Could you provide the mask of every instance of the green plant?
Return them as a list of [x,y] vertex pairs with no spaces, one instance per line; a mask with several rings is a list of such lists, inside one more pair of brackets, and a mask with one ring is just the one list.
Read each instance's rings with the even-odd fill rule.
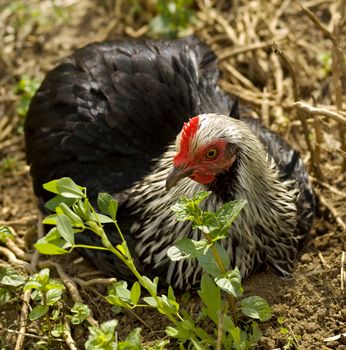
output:
[[0,168],[2,173],[10,172],[16,169],[17,169],[17,161],[15,158],[7,157],[1,161],[1,165]]
[[284,317],[280,317],[277,319],[280,326],[280,333],[285,336],[286,340],[286,341],[282,348],[284,350],[298,350],[300,349],[299,345],[299,341],[302,337],[299,335],[295,334],[289,325],[285,326],[285,323],[287,323],[287,321]]
[[[39,86],[39,81],[38,81],[25,75],[24,74],[14,88],[14,93],[19,96],[19,98],[16,104],[16,112],[20,118],[17,127],[17,133],[23,133],[24,119],[26,115],[29,108],[30,102],[32,98]],[[9,165],[14,166],[15,164],[8,163],[8,164],[3,164],[2,168],[5,169],[6,165],[9,169]]]
[[[210,194],[203,192],[190,199],[184,197],[173,208],[179,219],[192,221],[193,227],[204,232],[204,238],[198,241],[185,238],[169,249],[168,255],[173,260],[196,258],[204,271],[199,292],[203,305],[199,318],[195,319],[177,302],[172,286],[168,288],[168,294],[158,295],[158,278],[151,279],[140,274],[137,270],[123,235],[116,220],[117,203],[109,194],[99,193],[97,204],[101,213],[97,213],[87,198],[86,189],[77,185],[69,177],[44,184],[45,189],[57,195],[46,203],[46,207],[56,212],[48,217],[43,222],[54,227],[34,245],[43,254],[64,254],[70,252],[75,248],[83,248],[107,250],[115,254],[132,272],[138,280],[129,288],[126,281],[118,281],[111,286],[105,299],[113,306],[131,309],[138,307],[153,307],[170,320],[172,324],[165,330],[169,336],[177,339],[182,347],[188,344],[197,349],[213,348],[218,349],[248,349],[256,344],[261,334],[256,320],[265,321],[271,317],[270,308],[262,298],[254,296],[242,299],[243,290],[241,282],[239,269],[230,270],[230,261],[227,253],[219,241],[226,237],[232,224],[245,204],[245,201],[235,201],[224,205],[215,213],[202,211],[198,205]],[[103,247],[75,244],[75,234],[81,234],[85,230],[91,231],[101,238]],[[114,247],[109,240],[103,227],[104,223],[113,223],[121,238],[121,243]],[[214,325],[207,331],[200,326],[201,319]],[[105,325],[107,332],[116,328],[116,322]],[[143,288],[150,296],[141,297]],[[105,333],[101,330],[93,329],[95,334]],[[112,337],[109,344],[115,341]],[[226,298],[222,297],[225,291]]]
[[149,28],[153,36],[163,36],[171,38],[174,38],[182,34],[192,22],[194,22],[196,19],[192,10],[191,9],[192,3],[193,5],[193,0],[172,0],[168,1],[162,0],[158,0],[156,5],[159,15],[154,18],[149,24]]
[[104,323],[99,326],[95,326],[89,327],[90,334],[88,339],[85,344],[86,350],[94,350],[92,349],[107,350],[117,349],[122,350],[136,350],[142,349],[140,335],[141,328],[134,329],[126,339],[125,341],[118,342],[116,338],[115,330],[118,324],[118,320],[111,320]]
[[33,291],[31,294],[32,299],[38,304],[30,311],[29,315],[29,319],[32,321],[39,319],[44,316],[46,321],[48,335],[52,330],[51,319],[49,315],[49,310],[53,308],[56,311],[51,315],[54,321],[57,317],[58,312],[57,303],[61,300],[62,294],[65,289],[64,283],[50,278],[50,271],[47,267],[39,272],[31,276],[24,286],[24,292],[32,289]]
[[5,244],[8,239],[14,239],[14,235],[10,228],[9,228],[6,226],[4,226],[0,225],[0,242]]
[[17,104],[16,110],[17,114],[21,117],[25,117],[26,114],[29,107],[30,101],[32,97],[38,88],[39,86],[39,82],[35,79],[28,77],[30,76],[23,75],[14,88],[14,93],[19,96],[20,96],[20,98]]
[[0,268],[0,306],[1,306],[11,301],[13,298],[17,289],[25,283],[25,277],[19,273],[14,269],[11,267]]
[[52,25],[52,22],[58,22],[62,23],[69,18],[69,13],[67,10],[67,8],[72,6],[57,6],[54,0],[47,1],[44,7],[41,2],[37,0],[32,1],[29,3],[24,0],[13,0],[6,6],[6,10],[11,14],[11,18],[10,25],[18,32],[25,26],[29,24],[33,26],[37,30],[40,28],[46,28]]

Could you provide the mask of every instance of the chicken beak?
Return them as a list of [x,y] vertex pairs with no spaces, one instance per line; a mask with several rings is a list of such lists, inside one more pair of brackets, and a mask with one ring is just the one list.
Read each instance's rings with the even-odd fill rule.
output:
[[166,190],[168,191],[174,186],[181,180],[186,177],[190,176],[192,174],[193,170],[189,170],[173,167],[169,174],[168,175],[166,181]]

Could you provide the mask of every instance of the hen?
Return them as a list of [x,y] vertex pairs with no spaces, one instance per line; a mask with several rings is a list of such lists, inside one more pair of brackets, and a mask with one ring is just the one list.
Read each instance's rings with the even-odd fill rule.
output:
[[[206,189],[213,192],[204,203],[204,208],[213,211],[227,201],[238,198],[247,199],[247,204],[236,221],[225,244],[233,266],[238,266],[243,276],[261,268],[268,268],[281,275],[288,275],[292,270],[298,253],[312,225],[314,208],[314,199],[305,168],[299,155],[280,137],[261,125],[258,120],[247,117],[244,108],[238,105],[237,99],[222,92],[217,85],[218,73],[216,56],[196,38],[190,37],[174,41],[120,40],[90,45],[78,50],[49,72],[32,100],[25,124],[27,159],[30,165],[35,194],[43,201],[49,199],[42,187],[43,183],[65,176],[71,177],[77,183],[88,188],[88,194],[94,201],[100,191],[111,193],[119,202],[118,220],[139,268],[144,274],[160,276],[163,281],[182,288],[193,285],[200,277],[200,271],[193,261],[171,262],[166,254],[167,248],[182,237],[198,238],[199,232],[192,231],[190,223],[177,221],[171,208],[181,195],[189,196]],[[130,279],[130,272],[113,255],[103,252],[83,250],[82,253],[107,274]],[[81,243],[95,243],[94,236],[85,233],[77,235]],[[108,233],[113,242],[117,242],[117,235],[110,229]]]

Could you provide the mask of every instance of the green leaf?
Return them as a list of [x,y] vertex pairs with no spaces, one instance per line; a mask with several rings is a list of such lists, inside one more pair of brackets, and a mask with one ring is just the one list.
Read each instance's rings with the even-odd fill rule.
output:
[[232,271],[228,271],[227,273],[214,278],[214,279],[216,283],[222,290],[235,297],[240,297],[243,293],[243,288],[241,282],[241,277],[240,272],[238,268],[236,268]]
[[246,349],[245,344],[243,346],[241,339],[241,331],[239,327],[234,327],[230,329],[230,333],[233,339],[232,343],[234,348],[237,349],[241,350]]
[[109,214],[114,221],[116,221],[116,217],[118,208],[118,202],[116,200],[112,199],[109,204],[108,210],[109,212]]
[[1,226],[0,224],[0,242],[5,243],[9,239],[14,239],[14,236],[11,230],[6,226]]
[[215,214],[219,221],[222,226],[221,228],[222,230],[227,229],[225,230],[229,229],[234,221],[238,216],[243,208],[247,203],[247,201],[241,199],[237,199],[237,200],[232,201],[225,204],[219,209],[217,210]]
[[51,335],[56,338],[62,337],[65,331],[66,330],[64,325],[60,323],[56,324],[55,324],[52,331],[51,330]]
[[59,206],[59,207],[62,211],[71,221],[74,226],[80,226],[78,227],[84,226],[83,224],[83,220],[68,207],[65,203],[61,203]]
[[54,255],[60,255],[69,253],[69,252],[58,246],[51,243],[38,243],[34,244],[34,246],[41,254]]
[[52,310],[51,317],[50,315],[51,320],[56,321],[58,320],[61,315],[60,308],[55,308]]
[[117,346],[115,336],[115,328],[117,327],[118,321],[116,320],[111,320],[104,323],[99,326],[95,326],[89,327],[89,335],[88,339],[85,344],[85,350],[116,350]]
[[0,287],[0,306],[2,306],[8,302],[11,298],[11,293],[8,289]]
[[172,300],[168,299],[166,295],[162,295],[162,296],[157,298],[158,302],[158,310],[160,313],[168,315],[169,314],[177,314],[179,309],[179,304],[174,300]]
[[47,183],[43,184],[43,188],[48,191],[53,193],[57,194],[59,193],[57,187],[58,180],[53,180]]
[[207,240],[203,239],[199,241],[197,241],[187,238],[183,238],[175,243],[174,245],[167,250],[167,254],[169,258],[173,261],[177,261],[191,257],[192,258],[198,257],[204,254],[207,248],[208,248],[208,244]]
[[25,282],[25,277],[21,275],[17,272],[11,267],[5,267],[7,268],[2,268],[0,271],[0,285],[6,286],[17,287],[23,285]]
[[176,301],[176,298],[175,297],[173,288],[172,288],[170,285],[168,289],[168,293],[167,295],[169,300]]
[[191,255],[187,254],[176,246],[174,245],[170,247],[169,247],[167,251],[167,254],[170,260],[173,261],[178,261],[189,258],[190,256]]
[[[204,270],[205,272],[209,273],[212,277],[217,277],[221,272],[220,268],[213,253],[210,249],[207,251],[205,250],[210,246],[206,246],[204,250],[204,255],[200,254],[196,256],[200,265]],[[218,255],[222,262],[224,269],[228,270],[230,265],[230,260],[228,252],[227,252],[223,246],[217,243],[214,243],[214,247],[216,248],[217,252]]]
[[141,343],[141,338],[140,336],[141,328],[135,328],[127,337],[124,342],[120,342],[119,345],[119,350],[141,350],[143,349]]
[[56,227],[54,227],[49,230],[49,232],[43,237],[44,239],[43,241],[42,238],[37,242],[48,242],[57,240],[62,238],[59,232]]
[[51,306],[55,304],[60,300],[61,300],[62,291],[61,289],[57,289],[53,288],[55,289],[49,289],[46,294],[47,301],[47,305]]
[[287,328],[281,327],[280,329],[280,333],[284,335],[288,334],[289,332]]
[[66,289],[64,284],[61,282],[57,280],[52,279],[51,278],[47,284],[46,283],[46,288],[47,290],[52,289],[57,289],[64,290]]
[[42,288],[42,284],[39,281],[30,279],[27,283],[26,281],[24,288],[23,286],[23,291],[26,292],[27,290],[34,289],[40,289]]
[[139,283],[137,282],[135,282],[132,287],[131,290],[130,297],[132,304],[137,305],[140,298],[141,292],[141,287]]
[[43,185],[43,188],[47,190],[48,191],[58,194],[66,198],[84,198],[85,196],[84,192],[85,188],[82,187],[77,185],[73,180],[67,177],[65,177],[60,179],[51,181]]
[[82,303],[75,303],[71,311],[74,314],[71,319],[71,323],[77,325],[77,324],[81,324],[90,314],[90,310],[88,306]]
[[169,336],[173,338],[178,338],[179,334],[179,332],[177,328],[171,326],[167,326],[165,330],[166,334]]
[[90,216],[91,220],[96,221],[94,222],[107,223],[113,223],[113,220],[109,217],[105,215],[97,213],[92,213]]
[[283,317],[281,316],[277,318],[278,323],[281,325],[283,325],[287,320]]
[[84,220],[87,221],[91,220],[90,215],[91,217],[91,213],[89,201],[88,202],[87,197],[84,201],[80,200],[77,201],[73,204],[72,209],[76,214]]
[[57,207],[62,203],[63,203],[69,207],[70,207],[75,203],[77,199],[75,198],[67,198],[60,195],[57,195],[45,203],[45,207],[50,210],[53,211],[55,211],[56,207]]
[[122,242],[122,243],[117,245],[116,247],[117,249],[123,256],[128,257],[129,257],[129,252],[126,242]]
[[253,321],[250,326],[250,329],[247,331],[248,335],[248,341],[250,344],[251,345],[257,345],[262,336],[262,333],[258,324],[256,321]]
[[156,299],[152,297],[144,297],[143,300],[145,302],[152,307],[157,308],[158,304]]
[[203,268],[203,270],[209,274],[214,277],[218,276],[220,273],[220,269],[217,263],[216,262],[214,257],[210,249],[205,253],[207,254],[203,255],[202,255],[197,258],[198,260],[199,265]]
[[32,321],[36,320],[40,318],[45,315],[48,311],[49,308],[48,305],[39,305],[35,307],[34,307],[29,314],[29,319]]
[[202,212],[200,208],[198,207],[199,203],[207,197],[211,192],[199,192],[190,199],[184,196],[182,196],[176,204],[172,206],[172,210],[176,213],[177,219],[180,221],[185,221],[190,220],[188,221],[196,222],[196,219],[200,218],[202,216]]
[[156,278],[152,281],[147,277],[146,276],[142,276],[142,283],[140,282],[143,287],[147,289],[150,293],[151,294],[156,294],[157,292],[157,287],[158,279]]
[[261,321],[265,321],[269,320],[272,316],[271,309],[267,302],[262,298],[258,296],[251,296],[241,300],[240,305],[241,311],[247,316],[253,318],[258,319]]
[[70,220],[66,215],[62,214],[57,217],[57,228],[60,234],[69,244],[73,246],[74,244],[74,233],[72,225]]
[[215,284],[211,277],[207,274],[203,274],[201,281],[201,288],[198,293],[206,307],[206,312],[210,319],[214,321],[214,323],[218,324],[218,314],[222,307],[221,291]]
[[131,294],[129,290],[127,288],[127,282],[123,281],[118,281],[114,283],[108,288],[108,296],[106,296],[106,300],[112,305],[126,307],[126,308],[130,308],[131,298]]
[[127,303],[131,303],[131,293],[126,287],[118,286],[117,288],[116,286],[116,291],[119,298],[123,301]]
[[67,177],[65,177],[58,180],[57,185],[58,194],[62,195],[63,197],[70,198],[83,198],[85,197],[84,190],[85,192],[85,188],[82,187],[77,185],[73,180]]
[[214,243],[214,245],[217,249],[219,256],[220,257],[222,262],[225,269],[228,270],[230,269],[230,258],[229,254],[226,250],[222,245],[218,243]]
[[187,330],[193,330],[195,326],[193,322],[189,320],[183,320],[181,323],[182,327]]
[[50,277],[49,276],[50,272],[50,268],[45,268],[31,276],[24,286],[24,290],[35,288],[43,290],[47,285],[50,281]]
[[[53,214],[49,215],[42,220],[42,223],[45,225],[54,225],[55,227],[57,220],[57,216],[56,214]],[[59,235],[58,235],[59,237],[61,236]]]
[[118,202],[112,198],[112,196],[107,193],[99,193],[98,198],[98,206],[101,211],[105,214],[111,216],[112,220],[115,221],[116,219],[117,210],[118,206]]

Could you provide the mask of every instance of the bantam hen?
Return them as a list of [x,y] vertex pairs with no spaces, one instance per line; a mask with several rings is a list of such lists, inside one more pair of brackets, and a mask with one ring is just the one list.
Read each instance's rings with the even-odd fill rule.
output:
[[[191,196],[206,189],[213,193],[202,203],[205,209],[215,211],[225,202],[240,198],[246,200],[247,204],[230,230],[225,246],[233,266],[238,266],[243,277],[256,270],[267,268],[281,275],[288,275],[292,272],[297,255],[313,223],[315,201],[301,157],[282,138],[261,125],[259,121],[248,117],[245,109],[238,105],[237,99],[222,92],[217,84],[219,74],[216,56],[194,36],[174,41],[134,40],[120,40],[89,45],[77,51],[49,72],[32,100],[25,124],[27,159],[31,167],[35,194],[43,201],[49,199],[49,194],[43,190],[42,184],[56,178],[67,176],[88,189],[88,195],[94,201],[100,191],[110,193],[119,201],[118,220],[139,269],[145,274],[159,276],[162,281],[181,288],[191,286],[199,280],[201,271],[192,260],[173,262],[167,257],[167,249],[182,237],[198,238],[200,233],[191,229],[191,223],[177,221],[171,208],[182,195]],[[114,256],[106,252],[81,250],[104,273],[127,279],[131,278],[129,270]],[[96,237],[87,233],[77,234],[80,243],[95,244]],[[108,234],[112,242],[119,243],[116,233],[109,229]]]

